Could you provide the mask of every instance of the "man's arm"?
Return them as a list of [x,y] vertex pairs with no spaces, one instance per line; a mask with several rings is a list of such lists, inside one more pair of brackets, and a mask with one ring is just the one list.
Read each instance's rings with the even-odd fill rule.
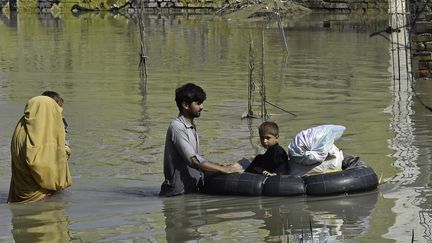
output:
[[189,163],[189,165],[193,166],[207,172],[217,172],[228,173],[243,172],[243,168],[238,164],[226,164],[228,165],[211,162],[197,154],[196,149],[190,144],[188,133],[187,135],[187,130],[183,129],[185,126],[172,126],[169,128],[172,128],[171,139],[175,147],[179,154],[183,157],[185,161]]
[[206,172],[219,172],[227,174],[232,173],[239,173],[243,172],[243,169],[240,164],[237,163],[224,165],[222,164],[214,163],[209,161],[201,162],[201,164],[195,156],[191,158],[193,164],[197,165],[200,169]]

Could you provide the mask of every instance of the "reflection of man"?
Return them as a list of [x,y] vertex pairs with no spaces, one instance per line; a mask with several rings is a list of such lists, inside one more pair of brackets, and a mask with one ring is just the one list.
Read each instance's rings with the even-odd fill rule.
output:
[[202,207],[202,202],[199,197],[201,195],[190,195],[186,197],[183,196],[166,198],[162,198],[163,206],[163,215],[165,219],[165,226],[166,242],[170,243],[187,242],[199,242],[203,238],[199,232],[199,228],[208,224],[206,216],[206,209]]
[[198,242],[213,239],[222,242],[224,238],[230,241],[282,242],[348,242],[355,241],[362,232],[367,232],[371,226],[371,212],[376,206],[378,198],[378,191],[371,192],[322,198],[315,198],[300,199],[296,197],[274,199],[276,198],[257,197],[251,201],[249,197],[215,197],[209,198],[197,195],[162,198],[163,207],[162,211],[165,221],[166,242]]
[[56,202],[49,201],[42,203],[26,204],[10,204],[10,208],[12,212],[12,225],[13,227],[12,232],[14,240],[16,243],[23,242],[23,243],[30,242],[69,242],[72,240],[69,234],[69,223],[64,211],[67,206],[67,204],[63,202]]
[[206,159],[199,154],[199,140],[194,119],[199,117],[200,113],[203,109],[203,103],[206,98],[206,94],[201,87],[191,83],[188,83],[176,89],[176,94],[175,98],[177,106],[179,110],[179,116],[171,122],[167,132],[166,137],[164,156],[164,173],[165,179],[161,187],[160,196],[172,196],[187,193],[198,192],[203,179],[201,171],[210,172],[218,172],[227,173],[242,172],[242,167],[238,164],[223,164],[211,162]]

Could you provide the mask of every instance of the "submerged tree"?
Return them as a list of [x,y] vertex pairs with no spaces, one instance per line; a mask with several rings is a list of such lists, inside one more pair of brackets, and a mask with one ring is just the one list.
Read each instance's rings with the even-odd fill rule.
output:
[[139,69],[140,73],[141,89],[143,93],[146,93],[147,75],[147,59],[145,45],[145,30],[144,17],[143,19],[144,13],[144,0],[140,0],[138,3],[138,23],[140,35],[140,58]]

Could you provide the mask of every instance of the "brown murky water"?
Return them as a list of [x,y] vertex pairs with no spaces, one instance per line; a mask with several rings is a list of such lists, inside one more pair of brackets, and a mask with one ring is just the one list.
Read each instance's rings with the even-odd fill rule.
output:
[[[430,211],[431,113],[418,104],[411,91],[395,89],[392,76],[390,43],[385,38],[369,37],[369,33],[386,28],[387,20],[372,19],[349,22],[339,16],[312,16],[284,21],[289,51],[285,56],[276,23],[264,23],[265,76],[268,101],[298,115],[294,117],[271,106],[267,107],[272,119],[281,126],[280,144],[286,147],[291,137],[301,130],[317,124],[331,123],[345,125],[347,129],[342,139],[336,143],[345,152],[359,155],[372,166],[385,182],[376,192],[330,197],[298,197],[288,198],[191,195],[163,199],[157,196],[162,178],[162,160],[166,127],[177,114],[174,100],[174,89],[183,83],[193,82],[202,86],[208,94],[204,112],[198,122],[202,150],[209,159],[232,162],[261,152],[256,131],[261,119],[240,120],[247,107],[248,39],[251,33],[255,46],[258,71],[261,45],[261,24],[224,20],[210,16],[147,16],[146,21],[149,78],[145,84],[140,80],[138,71],[139,35],[137,24],[124,17],[98,14],[75,17],[66,14],[60,18],[45,16],[19,16],[15,19],[2,15],[0,26],[0,241],[9,242],[16,241],[131,242],[254,242],[348,242],[409,242],[413,228],[418,242],[430,241]],[[27,99],[48,89],[57,91],[65,97],[65,114],[70,126],[69,136],[73,151],[70,162],[74,180],[72,188],[46,202],[21,205],[6,205],[10,176],[9,142],[14,126],[22,113]],[[418,82],[417,91],[426,103],[432,104],[430,82]],[[334,19],[331,29],[322,27],[322,20]],[[260,98],[256,90],[254,102]],[[406,219],[413,225],[407,228]]]

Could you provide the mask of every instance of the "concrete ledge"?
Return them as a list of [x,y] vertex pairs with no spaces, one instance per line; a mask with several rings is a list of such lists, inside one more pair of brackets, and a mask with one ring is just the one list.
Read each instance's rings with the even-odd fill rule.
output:
[[417,33],[428,33],[432,32],[432,23],[427,21],[418,21],[415,25],[415,29]]
[[419,52],[413,53],[413,58],[414,56],[415,60],[420,61],[432,61],[432,53],[430,52],[425,51],[423,52]]

